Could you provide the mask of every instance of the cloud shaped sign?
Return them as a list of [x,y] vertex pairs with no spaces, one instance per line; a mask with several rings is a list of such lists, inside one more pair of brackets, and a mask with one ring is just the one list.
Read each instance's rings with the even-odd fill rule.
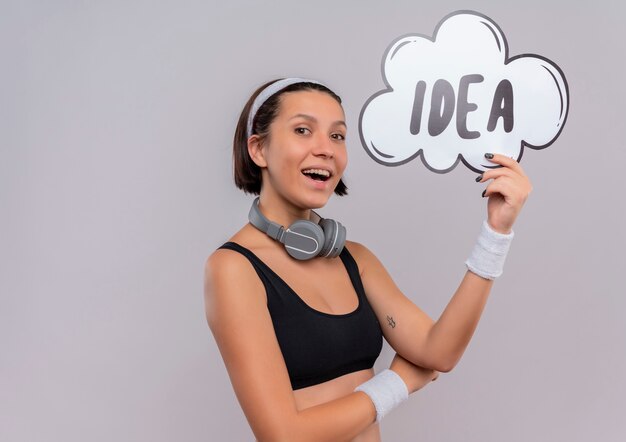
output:
[[568,86],[561,68],[546,58],[535,54],[524,54],[509,58],[507,41],[499,26],[486,16],[472,11],[458,11],[447,16],[438,24],[432,37],[415,34],[400,37],[390,45],[383,56],[382,71],[387,88],[372,95],[362,108],[359,120],[360,138],[367,152],[375,161],[387,166],[398,166],[419,156],[427,168],[438,173],[450,172],[461,161],[472,170],[480,172],[495,166],[484,159],[484,152],[500,153],[520,160],[525,146],[535,149],[547,148],[560,134],[567,118],[569,103]]

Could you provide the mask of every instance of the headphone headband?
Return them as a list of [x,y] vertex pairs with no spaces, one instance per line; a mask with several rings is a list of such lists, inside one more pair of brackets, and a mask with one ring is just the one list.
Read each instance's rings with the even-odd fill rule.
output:
[[256,227],[267,234],[274,239],[282,243],[284,235],[284,227],[266,218],[258,208],[259,200],[258,196],[253,202],[249,212],[249,222]]
[[323,218],[311,209],[311,218],[317,218],[317,221],[305,220],[297,220],[286,229],[281,225],[266,218],[261,212],[258,206],[260,198],[256,197],[251,206],[248,217],[251,224],[272,238],[284,244],[287,251],[292,257],[301,260],[306,260],[317,256],[332,257],[338,256],[344,248],[346,233],[345,227],[336,221]]

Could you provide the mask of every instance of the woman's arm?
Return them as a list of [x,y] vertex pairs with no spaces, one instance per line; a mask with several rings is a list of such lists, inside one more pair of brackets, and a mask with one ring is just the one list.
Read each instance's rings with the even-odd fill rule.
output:
[[[369,396],[363,392],[354,392],[344,397],[303,410],[298,411],[287,371],[266,304],[265,288],[247,259],[234,251],[219,249],[208,259],[205,269],[205,295],[206,317],[223,359],[236,395],[254,434],[259,442],[335,441],[352,439],[373,423],[376,417],[376,410]],[[396,364],[397,370],[411,393],[435,377],[432,372],[405,364]]]
[[469,343],[477,326],[492,287],[493,281],[482,278],[467,270],[461,283],[438,320],[433,325],[429,331],[426,342],[425,351],[430,352],[439,363],[441,371],[448,372],[458,363]]
[[[430,318],[399,290],[380,261],[365,247],[357,243],[349,243],[350,249],[358,262],[364,287],[370,302],[381,324],[386,339],[396,352],[414,364],[447,373],[456,365],[466,348],[477,326],[493,284],[493,280],[485,279],[468,271],[439,319],[435,322]],[[483,182],[492,179],[483,196],[488,196],[488,223],[493,230],[505,234],[510,232],[513,224],[532,188],[529,181],[516,161],[501,155],[495,155],[489,160],[504,167],[485,172],[478,181]]]
[[371,251],[359,243],[349,242],[349,248],[359,266],[364,287],[371,305],[381,325],[386,340],[397,353],[416,365],[442,372],[449,372],[456,364],[465,350],[475,330],[487,300],[493,281],[487,280],[467,271],[461,283],[438,320],[434,321],[400,291],[382,264]]

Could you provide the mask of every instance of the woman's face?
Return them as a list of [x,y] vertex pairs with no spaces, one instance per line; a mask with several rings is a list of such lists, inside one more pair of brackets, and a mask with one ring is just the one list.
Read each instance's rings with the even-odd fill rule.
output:
[[278,114],[270,125],[268,137],[264,140],[262,149],[266,165],[262,170],[263,178],[263,192],[269,192],[281,197],[297,207],[306,209],[323,207],[333,193],[347,165],[347,155],[345,142],[346,130],[344,111],[340,104],[329,94],[318,91],[299,91],[282,94]]

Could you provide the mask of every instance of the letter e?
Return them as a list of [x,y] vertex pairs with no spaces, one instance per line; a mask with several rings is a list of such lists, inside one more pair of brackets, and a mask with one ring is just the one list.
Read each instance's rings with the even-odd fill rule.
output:
[[474,103],[469,103],[467,100],[469,85],[472,83],[481,83],[485,78],[479,74],[472,74],[461,77],[459,84],[459,92],[457,106],[457,112],[456,119],[457,131],[460,137],[464,139],[474,139],[480,137],[480,132],[476,131],[468,131],[467,126],[467,113],[474,111],[479,107]]

